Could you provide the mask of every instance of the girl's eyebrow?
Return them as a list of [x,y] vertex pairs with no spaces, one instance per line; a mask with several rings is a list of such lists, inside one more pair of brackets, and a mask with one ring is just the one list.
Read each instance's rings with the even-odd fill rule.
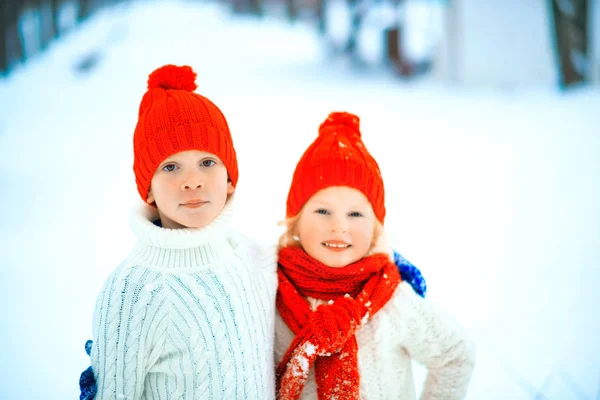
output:
[[[327,202],[328,201],[317,200],[319,201],[316,201],[314,206],[315,208],[322,207],[332,207],[332,204]],[[355,205],[348,207],[347,208],[351,210],[362,210],[368,205],[364,204],[355,204]]]

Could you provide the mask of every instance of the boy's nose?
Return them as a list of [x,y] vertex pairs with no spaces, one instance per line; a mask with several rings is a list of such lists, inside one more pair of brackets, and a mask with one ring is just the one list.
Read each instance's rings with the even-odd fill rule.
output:
[[199,184],[185,184],[183,188],[185,190],[193,190],[198,189],[202,187],[202,184],[198,183]]
[[182,183],[182,189],[185,190],[194,190],[202,187],[203,185],[203,181],[200,175],[196,173],[192,173],[187,176],[187,177]]

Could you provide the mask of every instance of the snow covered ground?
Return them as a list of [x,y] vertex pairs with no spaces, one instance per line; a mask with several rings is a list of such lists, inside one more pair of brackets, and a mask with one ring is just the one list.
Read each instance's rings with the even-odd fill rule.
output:
[[348,110],[361,116],[364,141],[379,162],[386,182],[388,215],[385,224],[395,248],[421,269],[428,281],[430,299],[451,313],[467,328],[477,344],[477,363],[468,399],[600,399],[600,129],[600,90],[587,87],[566,93],[535,87],[507,90],[456,87],[425,79],[405,83],[379,69],[352,70],[343,60],[329,60],[314,29],[304,24],[289,25],[283,20],[234,16],[216,4],[199,2],[171,3],[148,1],[102,11],[0,83],[0,206],[3,216],[0,231],[0,399],[69,399],[78,397],[78,374],[90,364],[83,345],[90,336],[94,301],[106,276],[127,254],[133,243],[127,216],[138,200],[132,172],[132,133],[148,73],[164,63],[189,64],[198,72],[198,90],[218,104],[229,120],[239,156],[240,174],[237,197],[238,223],[242,229],[267,242],[276,239],[276,223],[284,216],[287,191],[297,159],[316,135],[319,123],[333,110]]

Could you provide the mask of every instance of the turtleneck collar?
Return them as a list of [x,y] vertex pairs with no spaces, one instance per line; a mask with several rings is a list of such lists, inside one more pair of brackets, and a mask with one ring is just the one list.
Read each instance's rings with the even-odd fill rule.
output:
[[132,212],[130,221],[133,232],[137,239],[137,244],[132,254],[138,264],[155,269],[163,269],[171,271],[176,268],[187,268],[202,267],[231,256],[232,249],[228,239],[232,234],[231,227],[231,222],[233,211],[233,198],[230,198],[221,212],[207,226],[200,228],[167,229],[156,226],[153,222],[160,218],[157,209],[143,203]]

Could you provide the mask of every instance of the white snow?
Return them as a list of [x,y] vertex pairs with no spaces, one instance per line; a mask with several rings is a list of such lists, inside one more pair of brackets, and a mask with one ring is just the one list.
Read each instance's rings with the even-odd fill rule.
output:
[[311,356],[315,353],[316,349],[314,345],[312,343],[308,342],[304,344],[303,348],[304,352],[306,355]]

